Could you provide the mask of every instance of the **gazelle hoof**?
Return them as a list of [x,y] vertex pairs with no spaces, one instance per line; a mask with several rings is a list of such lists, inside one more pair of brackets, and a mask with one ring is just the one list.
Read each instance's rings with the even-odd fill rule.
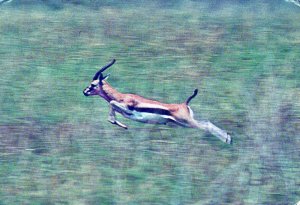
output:
[[232,142],[233,142],[231,137],[227,132],[227,137],[225,142],[228,144],[232,144]]

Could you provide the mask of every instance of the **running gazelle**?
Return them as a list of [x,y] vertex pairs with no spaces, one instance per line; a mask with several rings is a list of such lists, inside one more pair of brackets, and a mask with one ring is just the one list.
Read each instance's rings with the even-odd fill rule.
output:
[[194,115],[192,110],[188,104],[197,94],[199,90],[195,89],[193,94],[183,103],[179,104],[167,104],[142,97],[138,95],[121,93],[116,90],[105,81],[109,75],[104,76],[103,72],[115,63],[115,58],[110,63],[103,67],[95,74],[91,83],[83,92],[85,96],[98,95],[106,100],[110,106],[108,121],[121,127],[127,129],[127,126],[120,122],[116,118],[116,111],[126,118],[140,122],[155,124],[174,124],[185,127],[194,128],[199,128],[209,132],[217,137],[224,142],[230,144],[232,140],[229,134],[216,126],[209,121],[198,121],[194,119]]

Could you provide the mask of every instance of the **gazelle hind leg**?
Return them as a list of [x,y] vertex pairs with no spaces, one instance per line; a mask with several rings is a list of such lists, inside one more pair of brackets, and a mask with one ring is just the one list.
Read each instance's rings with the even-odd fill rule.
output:
[[116,116],[114,108],[113,109],[112,105],[110,105],[110,110],[108,120],[110,122],[113,124],[115,124],[125,129],[127,129],[127,126],[116,120]]
[[198,121],[194,120],[193,123],[194,127],[196,127],[204,130],[209,132],[220,139],[222,141],[228,144],[231,144],[232,142],[231,136],[225,131],[216,126],[212,123],[209,121]]

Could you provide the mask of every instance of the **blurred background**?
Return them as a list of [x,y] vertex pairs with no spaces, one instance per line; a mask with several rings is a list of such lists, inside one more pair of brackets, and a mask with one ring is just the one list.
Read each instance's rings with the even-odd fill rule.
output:
[[[0,204],[103,204],[128,205],[243,204],[294,204],[300,200],[300,139],[299,135],[300,115],[300,8],[293,4],[280,0],[269,1],[265,0],[186,0],[154,1],[120,0],[42,0],[2,1],[0,8],[0,183]],[[109,83],[121,92],[137,94],[168,103],[182,103],[197,87],[200,93],[190,104],[197,119],[208,119],[233,135],[233,145],[226,145],[215,137],[199,130],[142,124],[118,117],[130,129],[124,130],[107,122],[108,104],[100,97],[84,97],[82,91],[90,82],[95,72],[115,57],[117,62],[110,70]]]

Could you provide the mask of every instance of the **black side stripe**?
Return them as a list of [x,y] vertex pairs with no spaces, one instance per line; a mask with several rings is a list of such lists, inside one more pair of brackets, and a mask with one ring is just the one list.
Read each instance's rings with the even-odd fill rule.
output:
[[164,109],[158,108],[142,108],[130,106],[129,107],[128,106],[129,110],[134,110],[138,112],[144,112],[156,114],[165,115],[169,115],[169,116],[171,115],[170,111]]

